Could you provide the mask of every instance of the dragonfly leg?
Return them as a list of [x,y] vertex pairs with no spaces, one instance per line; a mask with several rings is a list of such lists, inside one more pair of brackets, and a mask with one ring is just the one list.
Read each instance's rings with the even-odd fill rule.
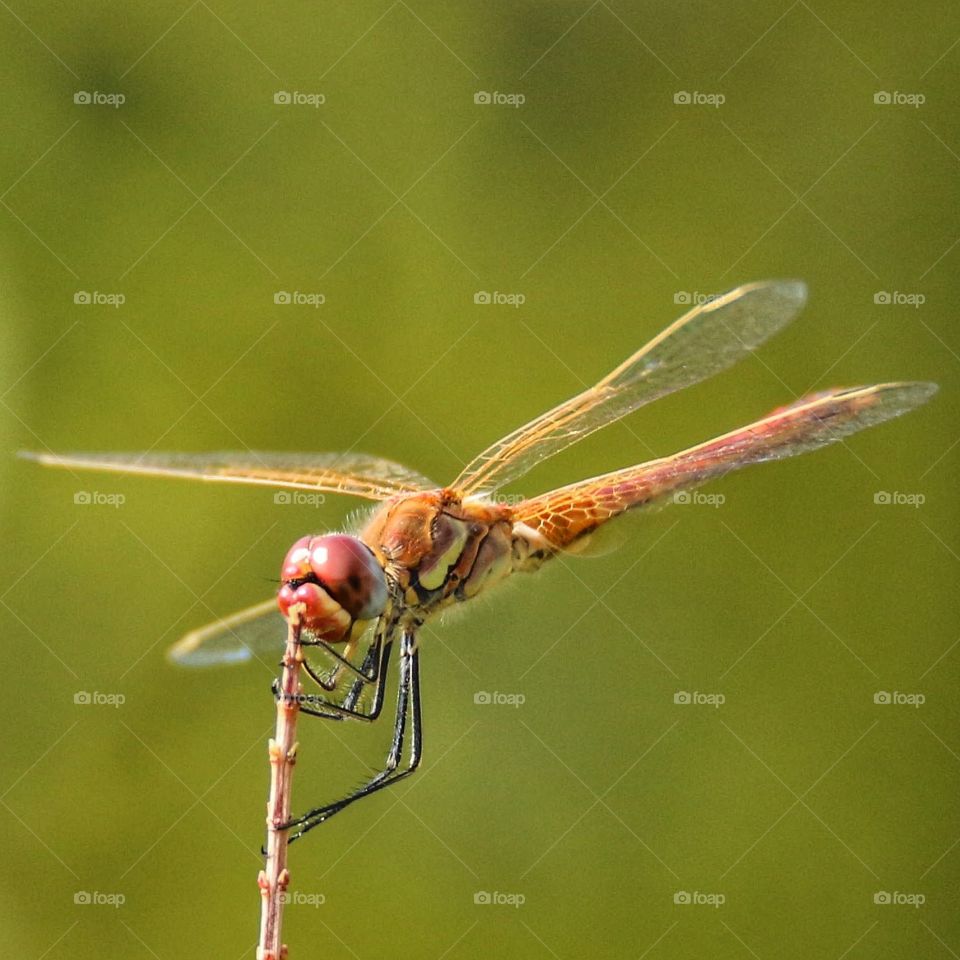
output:
[[332,692],[339,682],[341,673],[348,669],[355,677],[348,700],[353,701],[345,704],[349,709],[354,705],[365,684],[370,683],[378,684],[383,664],[381,653],[383,642],[382,636],[378,634],[374,643],[368,651],[360,668],[355,667],[350,661],[325,645],[323,647],[324,653],[333,657],[337,662],[330,673],[323,675],[304,657],[303,666],[308,675],[325,691]]
[[381,665],[379,654],[383,640],[382,635],[378,632],[375,642],[369,651],[359,669],[346,657],[340,654],[322,641],[302,641],[302,646],[313,646],[322,647],[325,654],[335,660],[337,665],[331,675],[331,679],[324,679],[305,661],[304,666],[308,673],[320,686],[329,691],[335,688],[341,669],[350,672],[360,680],[373,683],[378,681]]
[[[420,763],[422,752],[422,723],[420,697],[419,658],[412,634],[403,633],[401,644],[400,679],[397,698],[397,705],[393,737],[383,770],[359,789],[338,801],[309,811],[302,816],[288,822],[283,828],[300,827],[289,839],[290,843],[355,801],[401,780],[413,773]],[[408,711],[410,715],[410,751],[406,766],[399,770],[405,735]]]
[[[383,705],[385,689],[385,672],[389,659],[392,645],[388,643],[382,650],[379,643],[368,653],[365,663],[376,656],[378,661],[377,676],[373,699],[368,712],[355,709],[356,701],[363,686],[367,681],[356,679],[342,704],[336,703],[322,696],[310,694],[298,694],[296,698],[302,712],[308,715],[328,719],[341,720],[351,718],[371,722],[379,717]],[[279,691],[279,682],[275,680],[272,686],[275,698]],[[316,679],[313,672],[304,662],[309,674]]]

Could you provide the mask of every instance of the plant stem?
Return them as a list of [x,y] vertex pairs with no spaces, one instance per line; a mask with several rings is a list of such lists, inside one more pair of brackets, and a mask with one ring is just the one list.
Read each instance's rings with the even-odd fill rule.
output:
[[300,674],[302,655],[299,639],[300,635],[299,608],[290,611],[286,646],[277,705],[277,719],[275,737],[269,741],[268,751],[271,768],[271,783],[267,811],[267,841],[265,865],[257,877],[262,900],[260,939],[257,951],[257,960],[284,960],[288,951],[281,939],[282,912],[290,876],[287,866],[288,832],[277,828],[290,820],[292,778],[298,745],[295,740],[297,721],[299,712]]

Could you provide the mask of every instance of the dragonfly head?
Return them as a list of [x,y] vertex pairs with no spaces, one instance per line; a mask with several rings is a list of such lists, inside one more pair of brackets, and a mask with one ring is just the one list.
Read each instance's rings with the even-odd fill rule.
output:
[[326,642],[342,642],[349,638],[354,621],[370,620],[382,614],[386,606],[388,591],[384,572],[370,548],[356,537],[338,534],[318,536],[306,536],[295,542],[286,555],[281,572],[283,583],[278,596],[278,606],[285,617],[295,604],[303,604],[302,621],[305,628]]

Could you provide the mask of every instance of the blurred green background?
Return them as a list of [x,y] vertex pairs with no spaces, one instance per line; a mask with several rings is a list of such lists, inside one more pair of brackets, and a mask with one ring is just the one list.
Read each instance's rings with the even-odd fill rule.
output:
[[[772,275],[807,279],[811,304],[792,327],[732,371],[651,407],[543,465],[511,491],[526,495],[707,439],[814,388],[902,378],[936,379],[943,390],[927,408],[810,457],[732,475],[710,489],[723,504],[674,506],[631,525],[625,546],[597,559],[564,560],[429,628],[422,646],[427,758],[417,777],[344,813],[292,849],[293,889],[323,905],[291,905],[284,928],[292,958],[645,957],[943,957],[960,953],[957,469],[960,10],[937,4],[711,4],[383,2],[328,6],[201,0],[146,5],[1,3],[4,116],[0,150],[0,422],[3,430],[2,713],[3,944],[9,957],[252,957],[273,703],[265,667],[190,673],[168,665],[162,651],[186,630],[271,594],[285,548],[301,534],[345,527],[358,504],[330,496],[320,508],[277,506],[270,490],[52,472],[13,458],[16,449],[360,449],[406,462],[443,483],[487,443],[603,375],[703,294]],[[304,721],[294,807],[339,796],[380,764],[390,724],[345,728]],[[522,307],[474,304],[477,291],[524,295]],[[122,507],[74,504],[77,491],[124,495]],[[475,704],[477,691],[524,695],[522,707]],[[723,694],[722,707],[674,703],[679,691]],[[278,291],[324,295],[323,306],[274,303]],[[475,904],[478,891],[523,896],[523,906]],[[922,706],[874,703],[876,692],[924,695]],[[124,696],[122,707],[74,703],[80,692]],[[474,102],[478,92],[523,96],[523,104]],[[905,494],[913,503],[875,503],[879,492]]]

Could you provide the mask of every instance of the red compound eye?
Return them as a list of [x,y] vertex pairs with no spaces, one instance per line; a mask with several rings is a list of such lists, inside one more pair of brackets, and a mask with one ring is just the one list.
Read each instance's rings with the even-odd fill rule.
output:
[[344,535],[327,535],[314,538],[310,544],[310,566],[316,578],[351,616],[360,620],[366,620],[380,615],[386,606],[387,590],[384,572],[369,548],[355,537]]
[[284,582],[278,597],[279,608],[285,616],[294,604],[303,604],[303,623],[312,632],[329,641],[345,640],[352,620],[368,620],[380,615],[386,607],[387,590],[384,572],[369,548],[356,538],[345,535],[328,535],[315,537],[303,537],[290,548],[282,566],[281,575]]
[[310,536],[305,536],[296,541],[289,550],[284,560],[281,571],[281,579],[285,582],[304,579],[312,573],[309,561],[310,553],[310,543],[314,538]]

